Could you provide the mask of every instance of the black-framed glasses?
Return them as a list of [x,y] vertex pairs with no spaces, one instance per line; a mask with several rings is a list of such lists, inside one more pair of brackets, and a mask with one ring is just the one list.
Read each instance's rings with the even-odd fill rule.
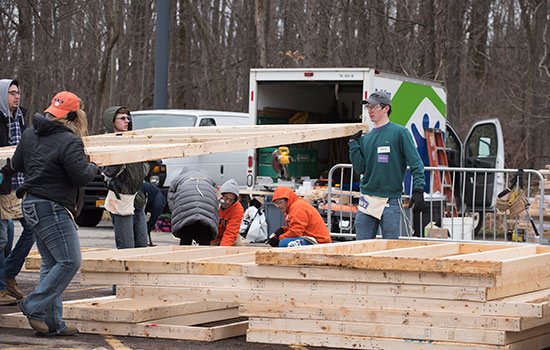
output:
[[114,119],[119,120],[124,120],[131,121],[131,117],[127,116],[120,116],[122,117],[117,117]]
[[8,91],[8,94],[12,96],[20,96],[20,91],[12,90],[13,91]]

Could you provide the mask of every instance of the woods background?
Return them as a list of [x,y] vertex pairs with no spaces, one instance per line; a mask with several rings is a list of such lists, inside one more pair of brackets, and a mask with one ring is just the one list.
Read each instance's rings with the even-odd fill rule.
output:
[[[448,95],[447,116],[463,138],[473,122],[488,118],[499,118],[503,126],[507,167],[539,168],[550,163],[550,143],[545,138],[550,132],[550,0],[254,0],[171,0],[168,108],[186,108],[248,111],[249,68],[262,67],[372,67],[445,82]],[[102,133],[101,112],[110,105],[123,104],[133,110],[153,108],[156,0],[1,0],[0,34],[4,48],[0,51],[0,78],[19,78],[22,92],[21,104],[29,109],[30,115],[47,107],[54,94],[62,90],[72,90],[84,100],[92,134]]]

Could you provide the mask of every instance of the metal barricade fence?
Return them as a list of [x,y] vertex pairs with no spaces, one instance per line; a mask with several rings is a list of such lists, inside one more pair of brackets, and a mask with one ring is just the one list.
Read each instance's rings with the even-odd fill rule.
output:
[[[520,170],[512,169],[460,168],[442,167],[424,167],[429,190],[425,194],[425,207],[422,213],[415,215],[406,205],[412,191],[412,186],[405,186],[410,189],[401,199],[402,215],[400,229],[400,238],[449,239],[441,236],[447,228],[450,240],[510,241],[549,244],[550,234],[547,238],[543,233],[550,231],[550,227],[545,227],[544,218],[545,201],[544,192],[544,178],[538,170],[523,169],[523,188],[529,201],[527,208],[518,215],[511,217],[505,212],[496,209],[494,205],[498,194],[509,186]],[[352,164],[338,164],[330,169],[328,176],[327,203],[323,207],[326,211],[319,210],[326,215],[327,225],[332,237],[338,239],[355,239],[354,219],[358,209],[356,205],[360,195],[359,189],[353,190],[354,174]],[[450,196],[433,190],[434,176],[440,176],[444,188],[445,184],[445,173],[449,173],[451,179]],[[529,210],[529,205],[536,202],[538,208]],[[451,217],[447,214],[455,212],[459,215]],[[539,189],[533,190],[537,184]]]

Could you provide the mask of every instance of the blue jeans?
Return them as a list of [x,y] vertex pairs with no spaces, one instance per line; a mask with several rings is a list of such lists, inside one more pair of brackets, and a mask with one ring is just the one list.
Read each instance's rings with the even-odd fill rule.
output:
[[0,220],[0,291],[6,290],[6,285],[4,281],[5,269],[5,257],[4,250],[7,244],[8,240],[8,220]]
[[5,262],[5,278],[10,279],[14,279],[19,273],[30,250],[35,242],[34,234],[31,227],[27,223],[25,219],[21,218],[19,220],[23,228],[23,230],[15,246],[7,258]]
[[125,216],[116,215],[111,213],[112,220],[115,234],[115,240],[117,249],[121,249],[142,247],[146,247],[148,242],[147,224],[144,209],[135,209],[133,215]]
[[285,238],[279,241],[279,247],[293,247],[311,245],[313,244],[309,242],[303,238],[299,237],[295,237],[291,238]]
[[14,235],[14,231],[15,231],[13,220],[9,219],[11,220],[8,220],[7,234],[7,243],[5,249],[9,249],[8,256],[13,246]]
[[42,259],[39,283],[33,292],[20,302],[21,309],[27,317],[44,322],[48,325],[51,334],[58,334],[68,327],[62,319],[62,294],[78,270],[82,261],[78,236],[74,222],[67,210],[56,202],[28,195],[23,202],[23,214],[28,224],[34,232],[38,249]]
[[398,239],[399,235],[401,216],[400,201],[396,198],[390,198],[384,209],[381,219],[379,220],[360,211],[357,212],[355,220],[356,238],[358,240],[374,239],[376,237],[379,227],[381,227],[382,233],[382,237],[385,239]]

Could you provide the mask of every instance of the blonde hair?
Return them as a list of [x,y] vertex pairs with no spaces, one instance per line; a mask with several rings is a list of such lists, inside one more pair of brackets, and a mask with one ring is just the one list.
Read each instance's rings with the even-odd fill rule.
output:
[[79,107],[81,108],[76,111],[76,117],[72,120],[68,120],[68,114],[61,118],[58,118],[48,113],[48,116],[50,120],[57,122],[65,126],[81,138],[88,135],[88,127],[87,116],[83,109],[84,106],[82,100],[79,99],[80,104]]

